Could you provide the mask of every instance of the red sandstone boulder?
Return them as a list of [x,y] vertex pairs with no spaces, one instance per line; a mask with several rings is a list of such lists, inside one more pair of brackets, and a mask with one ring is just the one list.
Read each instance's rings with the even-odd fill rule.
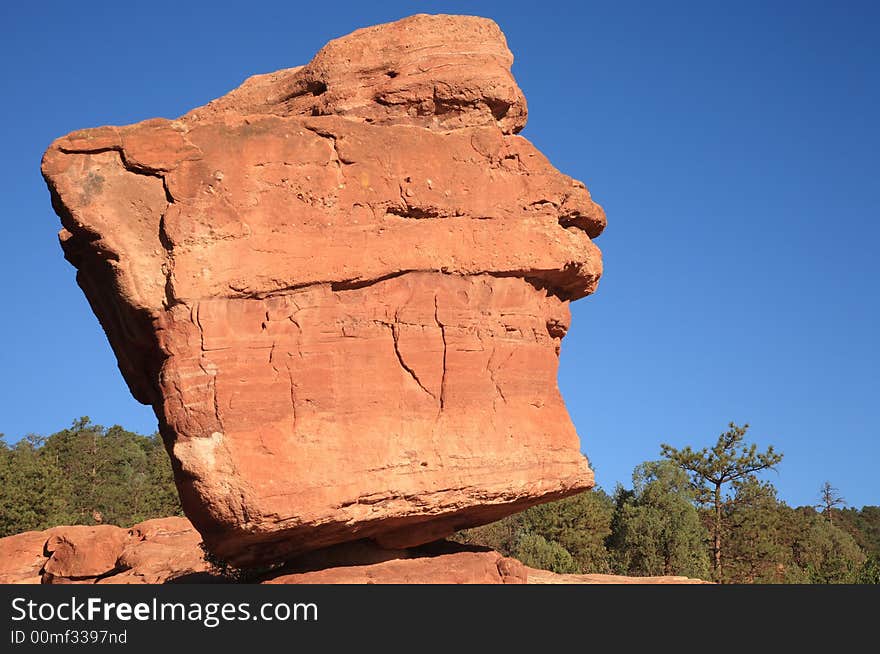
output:
[[44,549],[47,539],[47,532],[28,531],[11,536],[0,538],[0,584],[41,584],[42,568],[46,561]]
[[212,567],[204,560],[204,551],[200,548],[201,536],[184,517],[172,517],[145,521],[131,528],[128,533],[128,539],[117,560],[117,569],[122,571],[97,583],[133,583],[150,584],[167,583],[185,579],[196,581],[208,581]]
[[145,521],[129,529],[109,525],[91,526],[61,526],[38,532],[28,532],[0,539],[0,583],[55,584],[132,583],[163,583],[187,581],[214,581],[218,577],[204,558],[200,535],[185,518],[172,517]]
[[174,121],[156,119],[125,127],[105,127],[75,132],[54,142],[45,155],[42,168],[63,226],[61,245],[115,352],[134,397],[155,407],[185,511],[215,555],[239,567],[282,561],[317,548],[368,538],[389,549],[415,546],[593,486],[593,478],[555,382],[561,341],[570,323],[568,303],[593,292],[603,269],[594,243],[606,220],[583,184],[559,172],[519,132],[527,116],[525,101],[510,73],[512,57],[496,24],[483,18],[422,15],[358,31],[330,43],[306,66],[254,77],[229,94]]
[[127,530],[111,525],[100,525],[96,526],[73,526],[53,529],[45,543],[45,552],[50,556],[43,567],[43,583],[63,583],[78,582],[93,583],[94,579],[114,572],[117,568],[117,559],[127,539]]
[[525,566],[517,560],[504,557],[495,551],[481,552],[461,552],[412,558],[396,559],[370,565],[344,566],[277,576],[263,583],[271,584],[500,584],[527,584],[527,575]]

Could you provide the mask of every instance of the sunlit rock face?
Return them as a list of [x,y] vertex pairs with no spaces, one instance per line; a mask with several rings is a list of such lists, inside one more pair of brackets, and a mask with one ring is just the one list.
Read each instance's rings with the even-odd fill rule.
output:
[[606,218],[583,184],[557,171],[531,143],[517,134],[526,123],[526,102],[510,72],[512,56],[496,23],[484,18],[422,15],[357,31],[327,44],[308,65],[250,78],[230,93],[175,120],[154,119],[126,127],[103,127],[73,132],[51,144],[42,168],[63,226],[60,240],[136,399],[155,408],[186,512],[215,555],[239,566],[264,564],[345,541],[372,539],[385,547],[412,547],[593,486],[593,478],[556,384],[560,343],[570,323],[569,302],[593,293],[602,271],[600,251],[590,240],[601,233]]

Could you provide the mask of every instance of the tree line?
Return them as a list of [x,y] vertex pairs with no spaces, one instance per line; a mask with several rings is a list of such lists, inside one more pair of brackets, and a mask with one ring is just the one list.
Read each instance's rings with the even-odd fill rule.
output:
[[[775,467],[783,458],[770,447],[763,451],[745,442],[748,426],[731,424],[713,446],[698,450],[661,445],[661,459],[642,463],[633,471],[631,487],[618,486],[611,494],[599,488],[569,498],[537,506],[489,525],[457,533],[456,541],[491,547],[528,565],[561,573],[610,573],[637,576],[681,575],[730,583],[880,583],[880,505],[845,509],[843,497],[828,481],[821,487],[817,506],[791,507],[779,500],[772,484],[759,478],[761,472]],[[84,417],[49,437],[29,435],[10,446],[0,435],[0,537],[60,525],[107,523],[128,526],[150,518],[182,514],[168,459],[159,435],[144,436],[116,426],[105,428]]]
[[755,445],[744,443],[748,425],[731,424],[713,446],[698,450],[661,445],[661,459],[640,464],[633,472],[631,489],[619,485],[611,495],[599,488],[565,499],[534,507],[490,525],[458,533],[461,542],[489,546],[530,566],[560,573],[609,573],[636,576],[682,575],[725,583],[880,583],[880,506],[842,509],[843,499],[829,481],[821,487],[819,505],[791,507],[778,499],[775,487],[757,474],[775,467],[783,458],[770,447],[761,453]]
[[87,416],[76,421],[68,428],[46,437],[30,434],[11,446],[0,436],[0,537],[31,530],[42,530],[53,526],[82,524],[91,525],[104,523],[128,526],[150,518],[182,514],[167,454],[157,434],[146,436],[128,431],[119,426],[105,427],[91,423]]

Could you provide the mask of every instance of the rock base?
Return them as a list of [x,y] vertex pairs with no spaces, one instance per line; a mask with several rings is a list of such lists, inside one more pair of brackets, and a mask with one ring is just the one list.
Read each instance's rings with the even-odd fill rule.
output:
[[[205,560],[200,535],[185,518],[172,517],[146,521],[128,529],[110,525],[57,527],[38,532],[27,532],[0,539],[0,584],[152,584],[175,583],[228,583],[235,580]],[[284,584],[699,584],[708,582],[678,576],[634,577],[594,574],[585,575],[559,574],[527,567],[518,561],[491,550],[444,541],[414,549],[383,549],[368,541],[360,541],[309,553],[281,568],[252,578],[255,583]]]
[[27,532],[0,539],[0,584],[93,584],[97,583],[156,584],[185,581],[200,582],[216,580],[200,546],[201,537],[188,520],[180,516],[145,521],[129,529],[111,525],[85,526],[61,526],[38,532]]

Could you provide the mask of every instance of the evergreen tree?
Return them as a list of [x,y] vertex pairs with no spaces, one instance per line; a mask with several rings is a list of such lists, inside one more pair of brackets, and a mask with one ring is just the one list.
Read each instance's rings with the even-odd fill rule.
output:
[[859,545],[867,554],[880,557],[880,506],[865,506],[860,509],[848,508],[836,511],[837,524],[846,531],[851,534]]
[[59,498],[63,488],[61,471],[42,455],[40,448],[42,441],[38,436],[30,435],[10,446],[0,438],[0,537],[11,535],[25,531],[43,529],[58,523],[62,502]]
[[[880,583],[880,507],[838,508],[842,499],[829,482],[823,488],[821,514],[812,507],[790,508],[776,498],[775,487],[755,477],[757,471],[772,467],[782,458],[770,448],[762,453],[742,443],[747,428],[732,425],[713,448],[697,452],[662,446],[666,460],[642,463],[633,473],[633,489],[617,488],[613,499],[599,489],[533,507],[492,524],[458,533],[457,540],[490,547],[534,567],[561,573],[619,573],[631,575],[685,575],[707,579],[712,558],[720,563],[714,570],[717,580],[727,583]],[[125,526],[150,518],[181,513],[168,457],[160,437],[136,434],[117,426],[105,428],[84,417],[49,437],[30,435],[9,446],[0,435],[0,537],[62,524],[110,523]]]
[[492,548],[507,556],[517,558],[528,565],[560,572],[587,573],[606,573],[610,571],[610,560],[604,542],[610,531],[613,504],[610,497],[600,489],[595,489],[568,498],[532,507],[523,512],[510,516],[492,524],[459,532],[456,537],[458,541]]
[[854,583],[863,584],[880,584],[880,556],[875,555],[871,555],[864,563]]
[[48,437],[28,436],[12,446],[0,441],[0,536],[58,525],[107,523],[126,526],[150,518],[182,514],[169,461],[158,435],[146,436],[127,431],[118,426],[106,429],[84,417],[74,422],[71,427]]
[[661,454],[691,474],[693,486],[697,493],[697,500],[703,504],[711,505],[713,512],[711,527],[712,541],[712,561],[714,577],[719,583],[723,581],[722,544],[724,525],[723,507],[725,502],[723,491],[724,485],[744,480],[763,470],[772,469],[782,460],[782,455],[775,452],[771,445],[765,452],[757,452],[757,445],[745,446],[744,439],[749,425],[738,426],[731,421],[728,431],[721,434],[714,446],[697,451],[688,446],[680,450],[666,444],[661,444]]
[[619,487],[615,495],[616,510],[612,522],[612,533],[608,540],[615,562],[615,569],[622,574],[641,576],[680,575],[704,578],[709,574],[709,562],[704,547],[708,536],[700,520],[693,502],[694,498],[687,474],[668,461],[653,461],[640,464],[633,473],[633,490],[629,492]]
[[[723,582],[728,583],[776,583],[785,581],[785,574],[794,574],[786,564],[786,549],[781,532],[783,521],[781,506],[776,497],[776,489],[769,482],[762,482],[751,476],[733,483],[733,496],[727,499],[722,508],[723,539],[726,544],[726,562]],[[709,512],[706,522],[711,525],[713,516]]]
[[544,536],[529,532],[522,532],[515,543],[513,555],[524,564],[531,567],[550,571],[562,574],[580,572],[579,568],[569,551],[555,541],[548,541]]
[[523,513],[521,530],[540,535],[550,542],[557,543],[570,554],[574,562],[574,572],[585,573],[610,573],[610,561],[605,545],[605,540],[610,533],[610,526],[613,509],[612,499],[602,489],[595,489],[555,502],[534,506]]
[[811,507],[801,507],[794,510],[795,520],[789,537],[793,563],[798,566],[803,573],[806,582],[819,584],[856,583],[867,558],[850,534],[832,524]]

